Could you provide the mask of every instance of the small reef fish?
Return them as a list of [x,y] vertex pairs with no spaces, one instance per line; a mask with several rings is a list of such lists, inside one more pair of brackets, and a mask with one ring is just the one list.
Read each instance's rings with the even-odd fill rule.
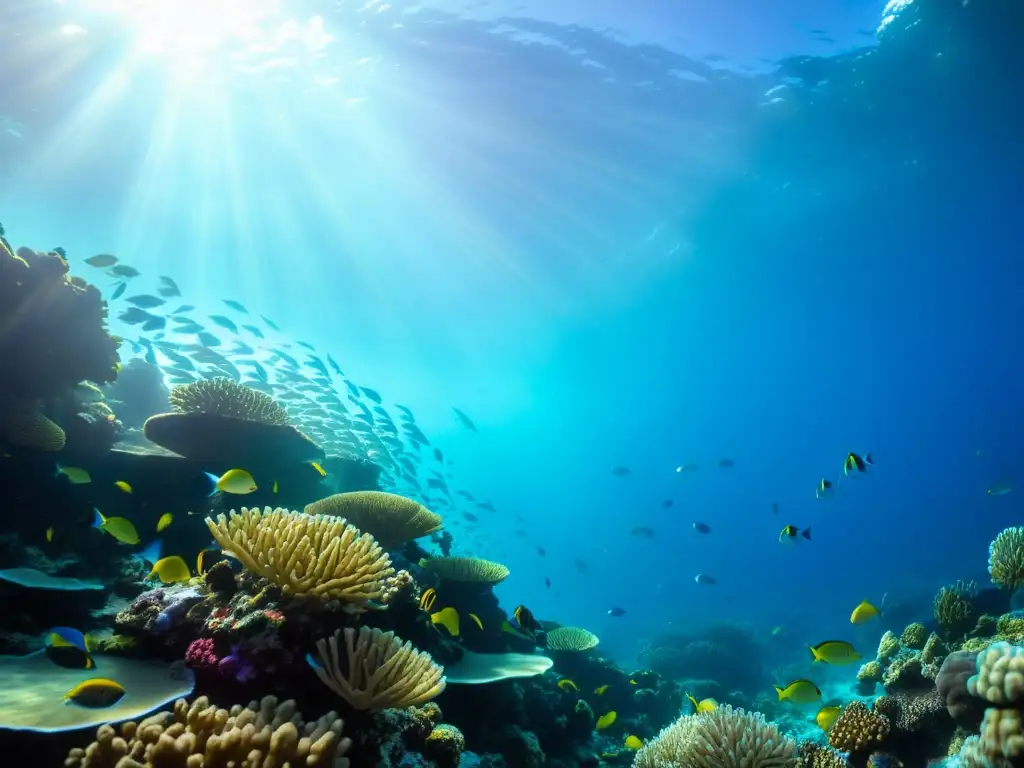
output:
[[525,605],[518,605],[513,612],[513,617],[519,628],[529,632],[535,632],[539,630],[541,626],[532,613]]
[[477,615],[473,613],[468,614],[471,619],[476,625],[481,632],[484,628],[482,620]]
[[831,495],[833,488],[833,483],[823,478],[822,478],[816,489],[815,494],[817,499],[821,499],[826,498]]
[[695,583],[700,586],[712,586],[717,584],[716,578],[706,573],[699,573],[694,578]]
[[861,655],[857,653],[851,644],[845,641],[829,640],[814,646],[809,646],[814,662],[822,662],[833,665],[845,665],[854,663],[861,659]]
[[151,565],[160,560],[162,555],[162,545],[163,543],[161,539],[155,539],[142,550],[132,555],[133,558],[140,560]]
[[422,592],[419,602],[419,607],[424,611],[429,612],[432,608],[436,600],[437,594],[434,588],[430,587]]
[[89,653],[91,649],[91,639],[78,630],[67,627],[54,627],[48,634],[45,651],[47,658],[57,665],[68,669],[94,669],[95,664]]
[[91,678],[80,683],[67,692],[63,697],[66,702],[89,708],[106,708],[114,705],[125,695],[126,691],[118,682],[105,678]]
[[735,466],[735,464],[733,460],[729,458],[723,458],[717,461],[717,466],[721,468],[731,468]]
[[111,296],[111,300],[116,300],[122,296],[125,292],[127,290],[128,284],[127,282],[120,282],[114,291]]
[[844,462],[843,469],[845,475],[849,476],[851,472],[857,472],[862,473],[866,472],[866,467],[874,464],[870,453],[865,454],[863,457],[855,453],[851,452],[847,456]]
[[804,704],[816,702],[821,699],[821,692],[813,682],[805,679],[798,679],[791,682],[784,687],[774,686],[779,701],[790,701],[797,704]]
[[604,694],[609,688],[609,684],[604,684],[594,689],[594,695],[600,696]]
[[71,484],[86,484],[91,483],[91,475],[84,469],[77,467],[66,467],[58,465],[57,473],[65,476]]
[[315,462],[311,462],[311,466],[319,473],[321,477],[327,477],[327,472],[319,463],[314,461]]
[[109,254],[99,254],[86,259],[85,260],[86,264],[95,268],[108,268],[114,266],[118,261],[117,257]]
[[162,515],[159,519],[156,526],[156,532],[160,533],[172,524],[174,518],[173,513],[167,512]]
[[615,722],[617,718],[617,713],[613,710],[601,715],[596,722],[596,730],[599,732],[603,731],[611,727]]
[[163,584],[175,583],[188,581],[191,577],[188,567],[184,560],[179,556],[171,556],[161,559],[154,563],[152,569],[146,578],[159,577]]
[[112,267],[107,274],[114,277],[124,278],[128,278],[128,279],[140,276],[142,274],[136,268],[123,264],[119,264]]
[[54,534],[54,529],[52,525],[46,529],[45,536],[47,542],[52,542]]
[[430,620],[435,627],[443,626],[453,638],[460,636],[460,624],[459,615],[456,609],[452,607],[446,607],[430,616]]
[[211,496],[218,491],[225,493],[237,495],[243,495],[251,493],[258,489],[254,479],[250,473],[238,468],[228,470],[219,478],[209,473],[204,473],[213,485],[213,489],[210,493]]
[[675,470],[675,472],[681,474],[686,474],[694,472],[699,469],[698,465],[689,463],[678,466]]
[[685,694],[693,708],[693,714],[702,714],[713,711],[718,708],[718,704],[716,700],[712,698],[706,698],[698,702],[691,694]]
[[699,533],[704,534],[708,534],[712,531],[709,525],[703,522],[695,521],[692,525],[693,530]]
[[114,483],[115,487],[126,493],[130,494],[134,493],[131,485],[125,481],[121,480]]
[[636,526],[631,529],[631,535],[634,536],[651,539],[655,537],[655,533],[654,529],[648,526]]
[[569,692],[578,692],[578,687],[571,679],[567,678],[563,678],[557,682],[557,687],[562,690]]
[[1005,496],[1012,492],[1012,486],[1008,483],[1000,483],[1002,484],[997,484],[987,490],[987,495],[994,496]]
[[841,706],[823,706],[818,712],[815,717],[815,721],[822,731],[828,733],[843,710]]
[[620,617],[626,615],[626,610],[619,607],[614,607],[614,606],[607,611],[607,615],[611,617]]
[[152,309],[163,305],[167,302],[160,297],[149,294],[143,294],[127,298],[126,302],[142,309]]
[[868,622],[873,618],[881,616],[881,611],[868,601],[863,601],[854,608],[851,614],[850,621],[853,624],[862,624]]
[[638,750],[642,748],[645,742],[637,736],[630,734],[625,737],[624,742],[625,747],[630,750]]
[[472,420],[462,411],[454,406],[453,411],[458,419],[465,428],[475,433],[478,431],[476,426]]
[[94,508],[94,518],[92,526],[110,535],[121,543],[132,545],[140,544],[140,537],[132,522],[122,517],[104,517],[98,509]]
[[226,560],[227,556],[223,554],[219,548],[215,547],[209,547],[202,550],[198,553],[196,565],[197,575],[201,576],[208,572],[213,565],[222,560]]
[[779,543],[795,543],[799,537],[809,540],[811,539],[811,527],[801,530],[797,526],[791,525],[786,525],[779,534]]
[[277,494],[279,490],[279,485],[277,481],[274,481],[272,487],[272,492],[273,494]]

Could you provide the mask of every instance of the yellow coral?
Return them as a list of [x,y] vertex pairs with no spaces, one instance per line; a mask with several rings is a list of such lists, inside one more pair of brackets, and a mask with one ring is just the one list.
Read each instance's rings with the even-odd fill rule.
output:
[[892,631],[886,631],[880,640],[876,656],[877,660],[882,664],[888,663],[900,650],[900,640]]
[[443,667],[437,665],[429,655],[416,649],[395,636],[393,632],[383,632],[378,628],[361,627],[358,632],[352,628],[344,629],[347,672],[342,670],[338,643],[341,633],[336,631],[330,639],[322,639],[317,642],[318,663],[313,664],[314,671],[324,684],[358,710],[371,710],[419,706],[439,695],[446,686]]
[[304,512],[313,515],[331,515],[343,518],[360,530],[369,533],[387,550],[392,550],[408,541],[436,532],[444,526],[442,518],[419,503],[400,495],[376,491],[359,491],[333,495],[308,505]]
[[594,634],[585,629],[577,627],[559,627],[546,632],[546,647],[551,650],[570,652],[582,652],[596,647],[600,639]]
[[927,638],[928,634],[926,627],[922,623],[916,622],[907,626],[903,631],[900,638],[900,642],[903,647],[919,650],[923,647]]
[[170,392],[170,403],[174,411],[180,413],[207,413],[239,419],[275,425],[289,425],[290,421],[287,412],[268,395],[225,378],[200,379],[188,384],[175,386]]
[[437,557],[425,561],[421,564],[425,570],[437,576],[442,580],[458,582],[474,583],[494,585],[499,583],[510,575],[509,569],[502,564],[478,558],[468,557]]
[[862,702],[852,702],[845,708],[828,733],[828,742],[830,746],[842,752],[856,752],[872,748],[879,744],[888,736],[890,729],[889,720],[885,716],[870,709]]
[[977,657],[977,673],[966,681],[968,690],[973,696],[978,696],[995,705],[1015,704],[1024,698],[1024,649],[1002,642],[992,645]]
[[236,705],[229,711],[211,706],[206,697],[200,697],[190,706],[183,698],[176,701],[173,712],[160,713],[138,723],[125,721],[117,730],[110,725],[102,725],[97,732],[97,740],[84,749],[72,749],[65,763],[66,768],[125,768],[224,766],[233,765],[249,768],[275,768],[285,765],[334,768],[347,768],[349,761],[344,757],[351,740],[341,737],[343,723],[333,711],[316,721],[305,724],[291,700],[279,704],[275,698],[268,696],[258,703],[254,701],[245,708]]
[[387,587],[387,581],[395,572],[387,555],[369,534],[363,534],[343,520],[266,507],[264,510],[243,508],[241,512],[206,520],[209,530],[218,544],[251,571],[275,583],[288,593],[341,600],[354,612],[365,610],[373,602],[381,599]]
[[991,542],[989,552],[989,571],[992,582],[1007,589],[1014,589],[1024,584],[1024,527],[1011,527],[1004,530]]

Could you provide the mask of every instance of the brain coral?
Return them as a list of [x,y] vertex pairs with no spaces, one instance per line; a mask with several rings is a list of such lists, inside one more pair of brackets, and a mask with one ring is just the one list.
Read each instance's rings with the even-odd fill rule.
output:
[[992,582],[1007,589],[1014,589],[1024,584],[1024,527],[1010,527],[1000,532],[990,544],[989,555],[989,571]]

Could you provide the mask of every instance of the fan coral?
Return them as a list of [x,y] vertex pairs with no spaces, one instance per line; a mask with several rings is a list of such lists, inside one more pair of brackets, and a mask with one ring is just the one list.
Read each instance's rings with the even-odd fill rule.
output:
[[509,576],[510,572],[508,568],[502,564],[478,558],[468,557],[439,557],[426,560],[421,566],[427,571],[446,581],[461,582],[494,585],[499,583]]
[[995,705],[1016,704],[1024,695],[1024,649],[1001,642],[993,645],[979,655],[976,664],[976,673],[967,680],[967,689],[973,695],[978,696]]
[[969,582],[958,581],[954,584],[940,589],[933,602],[933,614],[941,629],[947,637],[962,636],[971,627],[974,617],[974,611],[971,601],[977,592],[977,586],[973,581]]
[[872,748],[882,742],[890,732],[890,724],[887,717],[870,709],[862,702],[852,702],[843,711],[830,730],[828,736],[828,742],[831,747],[843,752],[856,752]]
[[1011,527],[1001,531],[990,544],[989,553],[989,571],[992,582],[1004,588],[1014,589],[1024,584],[1024,527]]
[[766,722],[762,715],[724,705],[710,713],[684,716],[666,728],[637,752],[633,768],[732,768],[737,765],[746,768],[795,768],[799,763],[796,743],[781,734],[774,724]]
[[206,697],[200,697],[190,706],[183,698],[176,701],[173,712],[160,713],[137,723],[131,721],[121,724],[117,730],[110,725],[102,725],[97,732],[97,740],[84,749],[72,749],[65,763],[66,768],[141,768],[145,766],[210,766],[243,765],[249,768],[272,768],[285,765],[323,766],[333,768],[347,768],[349,761],[344,757],[351,740],[340,737],[343,724],[336,712],[330,712],[315,722],[304,723],[292,700],[279,704],[275,698],[268,696],[258,703],[254,701],[245,708],[236,705],[229,711],[212,707]]
[[923,624],[916,622],[907,626],[902,633],[900,638],[900,642],[903,647],[919,650],[923,647],[928,635],[927,630]]
[[219,515],[216,522],[208,517],[206,522],[214,538],[223,549],[236,557],[245,567],[282,587],[287,593],[309,595],[340,600],[354,612],[361,612],[383,597],[387,581],[395,572],[387,555],[369,534],[363,534],[343,520],[266,507],[262,510],[243,508],[239,514],[232,510],[229,517]]
[[569,652],[580,652],[592,649],[598,645],[599,639],[596,635],[583,628],[575,627],[558,627],[546,633],[546,647],[551,650]]
[[406,542],[432,533],[441,529],[443,524],[442,518],[417,502],[399,495],[377,491],[359,491],[336,494],[308,505],[304,511],[311,515],[331,515],[343,518],[360,530],[372,535],[385,550],[392,550]]
[[286,411],[269,396],[256,390],[251,389],[226,378],[200,379],[188,384],[175,386],[170,393],[169,399],[173,410],[178,413],[205,413],[274,425],[285,426],[291,423]]
[[393,632],[384,632],[377,628],[361,627],[357,633],[352,627],[344,629],[347,660],[347,674],[342,670],[338,644],[340,632],[335,632],[332,638],[317,641],[318,660],[308,656],[307,660],[323,683],[357,710],[370,710],[418,706],[438,696],[446,686],[443,667],[437,665],[429,655],[396,637]]

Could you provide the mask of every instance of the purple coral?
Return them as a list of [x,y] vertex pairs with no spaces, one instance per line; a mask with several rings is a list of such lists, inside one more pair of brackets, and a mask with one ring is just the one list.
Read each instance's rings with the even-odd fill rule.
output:
[[220,660],[218,666],[220,673],[226,677],[231,677],[241,683],[245,683],[253,680],[256,676],[256,670],[254,665],[242,657],[239,644],[232,646],[231,653]]
[[191,642],[186,650],[185,661],[187,665],[194,668],[211,667],[217,667],[219,661],[216,651],[214,640],[211,638],[200,638]]

